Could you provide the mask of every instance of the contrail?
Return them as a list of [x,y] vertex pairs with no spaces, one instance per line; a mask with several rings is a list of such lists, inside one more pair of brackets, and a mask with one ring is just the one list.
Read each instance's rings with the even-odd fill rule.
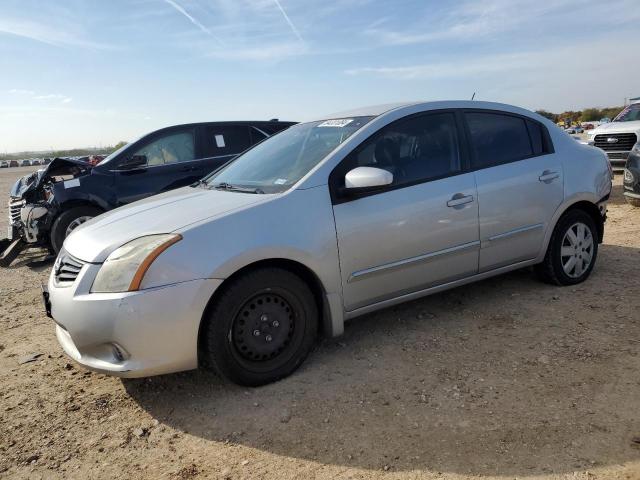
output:
[[168,4],[176,10],[183,15],[194,25],[204,32],[212,36],[213,36],[212,32],[192,16],[182,7],[173,0],[163,0]]
[[279,0],[274,0],[275,3],[293,32],[296,36],[301,42],[304,42],[304,40],[300,34],[298,30],[289,17],[286,12],[281,5]]

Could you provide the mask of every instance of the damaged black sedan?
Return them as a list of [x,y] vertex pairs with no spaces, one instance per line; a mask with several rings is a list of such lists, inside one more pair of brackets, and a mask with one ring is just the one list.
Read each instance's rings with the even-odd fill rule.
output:
[[81,224],[106,211],[155,194],[192,184],[229,161],[251,146],[288,127],[294,123],[273,121],[200,123],[174,126],[153,132],[119,149],[97,164],[89,159],[56,158],[44,168],[23,177],[16,182],[10,192],[9,208],[10,212],[8,237],[0,241],[0,266],[7,266],[27,247],[45,247],[55,254],[59,252],[66,237]]

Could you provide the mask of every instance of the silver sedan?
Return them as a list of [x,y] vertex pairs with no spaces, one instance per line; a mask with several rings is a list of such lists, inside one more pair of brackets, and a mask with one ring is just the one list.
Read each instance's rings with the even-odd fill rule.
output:
[[370,107],[296,125],[263,142],[194,185],[155,196],[112,211],[82,225],[67,238],[52,271],[45,298],[56,325],[57,338],[68,355],[88,368],[109,374],[132,377],[168,373],[206,365],[233,382],[256,386],[290,375],[307,357],[317,335],[340,336],[348,319],[392,305],[532,265],[543,280],[560,286],[582,282],[591,274],[603,236],[607,200],[611,191],[611,172],[604,152],[578,143],[545,118],[521,108],[495,103],[451,101]]

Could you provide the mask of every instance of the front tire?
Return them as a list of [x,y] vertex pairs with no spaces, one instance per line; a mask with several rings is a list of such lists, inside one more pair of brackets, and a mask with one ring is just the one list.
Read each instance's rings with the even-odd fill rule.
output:
[[89,220],[101,214],[103,210],[90,206],[77,206],[64,211],[57,217],[52,226],[50,236],[51,242],[51,246],[56,255],[61,249],[65,239],[76,227]]
[[598,233],[595,223],[590,215],[581,210],[570,210],[561,217],[554,230],[543,262],[536,266],[536,271],[541,279],[547,283],[564,286],[577,284],[587,280],[595,264],[598,250]]
[[206,363],[222,376],[235,383],[248,386],[258,386],[276,381],[293,373],[303,362],[313,346],[318,328],[318,309],[313,295],[307,284],[296,274],[280,268],[265,268],[251,272],[231,281],[205,315],[203,346]]

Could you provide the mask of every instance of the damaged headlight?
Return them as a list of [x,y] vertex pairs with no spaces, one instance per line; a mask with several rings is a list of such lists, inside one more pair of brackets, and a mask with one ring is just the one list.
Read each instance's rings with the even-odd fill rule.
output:
[[112,293],[138,290],[146,272],[157,257],[169,247],[182,239],[180,234],[160,234],[142,237],[129,242],[112,252],[101,267],[91,288],[92,292]]

